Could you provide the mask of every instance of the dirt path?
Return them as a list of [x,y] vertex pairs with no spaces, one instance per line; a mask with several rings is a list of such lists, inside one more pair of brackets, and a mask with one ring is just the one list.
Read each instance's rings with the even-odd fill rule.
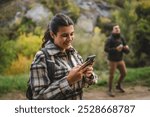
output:
[[150,100],[150,88],[142,86],[136,86],[132,87],[126,87],[125,90],[127,92],[123,93],[118,92],[115,90],[114,89],[115,97],[112,97],[108,96],[106,89],[107,88],[103,89],[105,88],[101,89],[97,90],[97,89],[87,91],[84,95],[84,99],[89,100],[93,99],[94,100]]
[[[127,87],[125,88],[126,92],[124,93],[120,93],[114,90],[115,94],[115,97],[111,97],[107,95],[106,88],[103,88],[91,89],[84,92],[84,99],[89,100],[150,100],[150,88],[141,86],[136,86],[132,87]],[[25,94],[26,93],[18,92],[14,91],[16,92],[7,93],[7,94],[0,97],[0,100],[24,100],[26,99]]]

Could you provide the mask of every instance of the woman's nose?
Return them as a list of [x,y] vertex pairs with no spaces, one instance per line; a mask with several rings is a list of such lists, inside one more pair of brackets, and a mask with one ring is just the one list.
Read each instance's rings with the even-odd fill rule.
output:
[[67,40],[72,40],[73,38],[73,36],[72,35],[68,35]]

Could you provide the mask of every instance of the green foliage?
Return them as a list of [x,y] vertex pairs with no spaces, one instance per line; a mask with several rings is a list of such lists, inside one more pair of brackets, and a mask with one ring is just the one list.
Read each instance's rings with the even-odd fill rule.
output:
[[5,38],[7,37],[0,37],[0,57],[1,55],[0,60],[1,61],[0,68],[0,73],[2,73],[11,63],[16,57],[16,55],[15,42],[13,41],[9,41]]
[[80,9],[74,1],[75,0],[41,0],[42,5],[43,4],[53,12],[53,14],[60,13],[58,12],[63,12],[67,14],[76,22],[76,21],[80,14]]
[[25,74],[23,75],[9,76],[1,76],[0,74],[0,95],[7,93],[12,91],[17,90],[25,92],[27,87],[27,82],[29,77],[30,76]]
[[17,6],[16,1],[18,0],[12,0],[14,1],[10,0],[12,1],[6,1],[0,4],[0,20],[1,18],[0,24],[4,26],[8,23],[6,22],[12,20],[12,17],[13,19],[16,13],[19,9]]
[[150,65],[149,58],[150,60],[150,39],[149,35],[150,29],[149,24],[150,26],[150,21],[149,21],[145,19],[141,19],[137,25],[137,27],[135,31],[135,37],[136,39],[134,44],[137,44],[135,45],[134,45],[134,49],[135,53],[138,58],[140,65],[141,66]]
[[[149,79],[150,73],[150,67],[145,67],[141,68],[127,68],[127,74],[124,80],[124,83],[128,85],[141,85],[150,87],[150,77]],[[109,74],[108,71],[104,70],[106,71],[102,71],[101,73],[98,73],[100,78],[99,79],[97,84],[95,85],[100,86],[106,86],[108,81]],[[117,70],[115,74],[114,83],[116,83],[118,81],[119,73]]]
[[107,85],[109,74],[108,70],[102,70],[101,72],[99,71],[95,71],[95,72],[98,76],[98,81],[96,85],[99,86],[103,86]]
[[13,20],[17,12],[21,10],[20,7],[17,6],[17,3],[20,1],[16,0],[8,0],[6,1],[7,0],[3,1],[0,5],[0,35],[3,36],[7,37],[10,41],[10,39],[12,40],[16,39],[17,35],[16,31],[17,27],[13,25],[12,26]]
[[[9,67],[11,68],[9,69],[11,73],[14,70],[12,69],[14,68],[12,68],[10,66],[14,65],[14,61],[16,65],[14,66],[20,65],[20,58],[19,60],[20,55],[22,55],[26,58],[24,62],[25,62],[24,65],[25,66],[30,64],[25,64],[31,62],[31,57],[32,59],[34,55],[40,47],[42,42],[42,36],[33,35],[32,33],[28,34],[23,34],[19,35],[18,39],[16,41],[14,40],[8,40],[8,37],[2,36],[0,38],[0,56],[1,54],[0,61],[1,61],[0,68],[0,73],[4,72],[9,73],[5,71],[7,71],[8,70],[8,66]],[[36,29],[36,33],[39,35],[41,35],[41,32],[39,28],[34,28]],[[25,68],[24,70],[16,67],[15,70],[16,71],[24,71],[26,69],[27,71],[26,67],[23,68]],[[18,63],[15,62],[18,60]]]
[[[150,60],[150,38],[149,34],[150,30],[150,14],[149,16],[150,8],[150,2],[147,0],[110,0],[105,0],[112,5],[118,5],[114,7],[117,9],[112,11],[114,17],[110,19],[102,17],[98,18],[101,30],[96,27],[94,33],[88,34],[80,29],[76,29],[76,38],[74,42],[75,48],[80,52],[84,59],[91,54],[97,54],[95,65],[96,70],[101,70],[106,69],[106,57],[103,51],[105,36],[102,31],[105,29],[107,35],[108,27],[109,23],[114,22],[118,23],[120,25],[122,33],[126,37],[127,43],[131,50],[130,54],[125,57],[126,62],[127,60],[127,65],[134,66],[141,66],[150,65],[149,58]],[[28,64],[31,59],[38,49],[40,48],[43,31],[41,26],[36,24],[29,19],[23,17],[23,18],[19,24],[12,24],[7,22],[15,18],[14,17],[17,11],[21,11],[20,7],[16,7],[17,3],[27,8],[32,7],[32,4],[27,5],[23,2],[19,0],[12,0],[14,1],[9,0],[9,2],[5,1],[1,2],[0,6],[0,12],[1,10],[0,17],[1,21],[0,22],[1,27],[0,28],[0,53],[1,57],[0,58],[1,62],[0,67],[0,73],[1,73],[10,67],[12,69],[13,64],[17,69],[17,64],[21,64],[20,57]],[[75,21],[76,21],[80,14],[80,9],[73,0],[41,0],[40,2],[52,11],[53,14],[60,12],[67,14]],[[96,2],[100,2],[99,0],[95,0]],[[34,1],[30,2],[31,3],[35,3]],[[22,71],[24,71],[22,67]]]
[[137,85],[138,84],[148,86],[150,87],[150,77],[149,79],[150,73],[150,67],[146,67],[142,68],[138,68],[134,69],[129,68],[128,71],[127,75],[125,79],[125,82],[128,83],[134,84]]
[[150,65],[150,61],[149,63],[150,57],[150,32],[149,34],[150,30],[150,26],[149,28],[150,22],[150,13],[149,15],[150,9],[150,2],[149,4],[144,2],[144,4],[142,1],[141,5],[140,3],[136,9],[136,13],[138,17],[136,28],[134,32],[135,32],[135,41],[133,45],[135,46],[133,46],[134,48],[135,54],[138,58],[138,63],[140,63],[136,66],[141,66]]
[[62,7],[61,2],[62,4],[62,0],[61,1],[59,0],[41,0],[40,2],[49,9],[55,14],[56,12],[60,11],[60,10]]
[[17,31],[19,34],[22,33],[28,33],[33,32],[36,26],[36,25],[32,20],[27,18],[23,18],[23,19],[20,25],[16,26],[17,27]]
[[11,75],[21,74],[24,73],[28,73],[30,68],[31,63],[33,59],[32,57],[30,58],[24,57],[26,56],[18,55],[18,58],[16,60],[12,61],[10,66],[5,70],[4,74]]
[[[0,41],[0,49],[2,57],[0,59],[2,62],[2,64],[0,64],[0,70],[1,74],[3,72],[6,74],[16,74],[25,73],[29,71],[29,67],[33,58],[33,57],[38,50],[40,49],[42,41],[42,36],[33,35],[33,33],[27,34],[24,33],[24,34],[19,35],[18,39],[15,41]],[[39,30],[38,27],[36,32],[40,34],[41,32],[37,31]]]
[[105,35],[101,33],[100,29],[97,27],[96,26],[94,33],[94,35],[87,34],[82,31],[81,29],[77,29],[77,31],[75,35],[76,36],[73,44],[74,46],[77,50],[83,57],[85,60],[88,55],[90,55],[95,54],[96,56],[96,60],[94,65],[95,69],[99,70],[106,69],[106,57],[104,51],[104,47],[105,39],[106,39]]
[[[29,76],[30,75],[24,74],[20,75],[8,76],[4,76],[0,75],[0,95],[2,95],[6,93],[11,92],[15,90],[21,91],[25,92],[27,87],[27,83]],[[128,85],[140,85],[149,86],[150,88],[150,77],[149,79],[150,73],[150,67],[145,67],[143,68],[128,68],[127,71],[128,71],[127,75],[125,79],[125,83]],[[99,76],[100,78],[97,84],[95,85],[98,86],[106,86],[108,79],[108,71],[104,71],[99,74]],[[119,74],[117,71],[116,76],[116,78]],[[95,71],[97,72],[99,73],[99,71]],[[114,79],[117,80],[117,78]]]
[[136,12],[139,18],[147,18],[148,14],[149,16],[150,2],[145,0],[146,1],[141,0],[138,5],[136,9]]
[[124,6],[124,8],[119,8],[115,11],[112,11],[113,18],[113,22],[115,22],[119,24],[121,28],[123,34],[127,36],[126,37],[130,39],[131,37],[129,36],[133,35],[130,33],[133,32],[134,26],[135,20],[136,22],[137,17],[135,13],[135,9],[137,4],[137,2],[132,1],[134,2],[125,1]]
[[76,3],[72,0],[66,0],[68,1],[66,6],[67,8],[66,9],[70,12],[68,13],[70,17],[74,20],[75,23],[80,14],[80,10],[78,6],[76,5],[78,4],[74,4]]
[[97,26],[101,28],[102,30],[102,34],[103,32],[107,35],[105,36],[109,36],[111,31],[112,31],[112,28],[110,24],[111,24],[111,19],[106,17],[102,17],[98,18],[97,22]]
[[18,38],[16,42],[16,46],[18,51],[18,54],[23,54],[21,55],[25,56],[29,58],[33,56],[37,51],[38,50],[40,49],[42,41],[42,36],[32,35],[34,34],[30,33],[28,34],[21,34]]
[[131,50],[130,54],[128,56],[127,61],[128,65],[136,67],[137,66],[141,66],[150,65],[149,58],[150,60],[150,44],[149,46],[150,39],[149,35],[150,29],[149,27],[150,23],[150,14],[149,16],[150,8],[150,2],[146,1],[129,1],[129,0],[124,2],[124,6],[123,8],[119,8],[114,12],[113,10],[113,22],[117,22],[120,25],[123,35],[125,35],[127,42]]

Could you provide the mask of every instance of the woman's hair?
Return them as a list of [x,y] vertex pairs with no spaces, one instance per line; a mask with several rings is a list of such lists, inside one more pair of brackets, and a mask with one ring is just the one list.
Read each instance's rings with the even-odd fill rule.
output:
[[50,39],[52,43],[53,42],[53,38],[51,37],[50,32],[53,32],[56,36],[59,28],[60,27],[65,26],[74,25],[74,24],[71,18],[70,19],[67,15],[59,13],[60,14],[56,14],[52,19],[48,25],[47,29],[44,34],[44,36],[42,40],[43,41],[42,46],[43,47],[44,47],[46,43],[47,43]]

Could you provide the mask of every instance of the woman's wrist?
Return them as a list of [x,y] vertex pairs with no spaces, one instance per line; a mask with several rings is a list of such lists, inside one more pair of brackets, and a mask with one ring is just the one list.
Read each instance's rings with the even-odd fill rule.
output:
[[66,78],[70,86],[73,84],[72,79],[71,78],[67,76],[67,78]]

